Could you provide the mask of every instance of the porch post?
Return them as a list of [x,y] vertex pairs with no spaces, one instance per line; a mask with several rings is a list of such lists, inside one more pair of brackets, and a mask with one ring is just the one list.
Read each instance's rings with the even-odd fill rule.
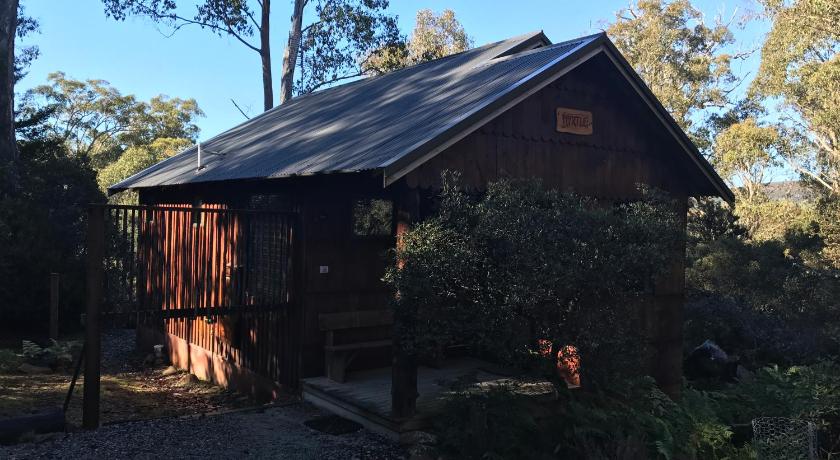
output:
[[[416,400],[418,396],[417,385],[417,359],[415,354],[407,352],[404,340],[409,339],[403,336],[403,332],[414,330],[414,315],[403,312],[397,312],[394,316],[392,370],[392,415],[397,418],[410,418],[416,413]],[[396,221],[396,243],[398,248],[401,243],[403,234],[409,230],[411,223],[419,219],[419,192],[415,189],[407,189],[400,193],[396,193],[394,217]]]
[[655,322],[652,332],[653,358],[650,371],[664,393],[674,399],[679,399],[683,376],[682,371],[683,357],[682,353],[683,335],[683,312],[685,300],[685,238],[688,197],[679,197],[674,201],[678,204],[675,209],[680,220],[680,231],[682,236],[677,246],[666,262],[666,271],[654,281],[654,293],[648,304]]
[[416,355],[404,352],[398,331],[400,330],[400,319],[395,316],[395,328],[392,365],[392,415],[397,418],[410,418],[416,413],[416,400],[418,396],[417,387],[417,366]]
[[104,222],[105,207],[93,205],[88,208],[86,271],[86,299],[84,377],[83,402],[83,427],[87,429],[94,429],[99,426],[100,406],[100,390],[101,322],[100,313],[103,294]]

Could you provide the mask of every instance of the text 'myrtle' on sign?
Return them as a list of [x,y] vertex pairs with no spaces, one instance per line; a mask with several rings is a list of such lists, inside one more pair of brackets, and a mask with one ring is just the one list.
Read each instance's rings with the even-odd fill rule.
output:
[[591,135],[593,131],[593,118],[591,112],[567,108],[559,107],[556,110],[557,119],[556,124],[556,131],[581,135]]

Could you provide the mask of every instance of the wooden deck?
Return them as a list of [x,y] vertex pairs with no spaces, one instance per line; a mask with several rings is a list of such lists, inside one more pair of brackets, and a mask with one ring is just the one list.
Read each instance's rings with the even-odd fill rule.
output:
[[[452,390],[452,386],[462,380],[480,386],[505,383],[511,381],[511,377],[503,375],[491,364],[480,360],[469,358],[459,358],[446,361],[440,368],[419,367],[417,382],[419,396],[417,400],[417,415],[409,420],[397,420],[391,416],[391,367],[356,372],[349,374],[346,383],[335,382],[325,377],[319,377],[303,379],[302,386],[303,398],[315,405],[362,424],[372,430],[392,438],[398,438],[400,433],[421,429],[428,424],[430,416],[440,409],[444,397]],[[554,389],[549,382],[539,382],[531,387],[534,395],[553,395]]]

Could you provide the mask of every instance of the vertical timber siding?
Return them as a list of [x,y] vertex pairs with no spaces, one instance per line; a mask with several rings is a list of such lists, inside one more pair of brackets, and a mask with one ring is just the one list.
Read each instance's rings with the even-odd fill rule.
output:
[[[294,290],[294,254],[296,235],[296,216],[286,213],[254,212],[230,209],[224,204],[204,204],[198,207],[176,202],[151,207],[113,208],[114,222],[123,222],[122,227],[137,228],[136,248],[138,268],[137,287],[140,325],[166,333],[173,362],[190,370],[201,378],[228,384],[235,374],[253,373],[282,386],[295,386],[299,377],[299,332]],[[134,226],[125,226],[128,220],[134,221]]]

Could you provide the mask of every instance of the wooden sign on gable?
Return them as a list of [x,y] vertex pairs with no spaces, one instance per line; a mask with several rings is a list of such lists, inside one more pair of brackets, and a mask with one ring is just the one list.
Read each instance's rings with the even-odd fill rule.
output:
[[567,108],[559,107],[556,110],[557,119],[556,124],[556,130],[559,132],[583,135],[591,135],[593,132],[593,118],[591,112]]

